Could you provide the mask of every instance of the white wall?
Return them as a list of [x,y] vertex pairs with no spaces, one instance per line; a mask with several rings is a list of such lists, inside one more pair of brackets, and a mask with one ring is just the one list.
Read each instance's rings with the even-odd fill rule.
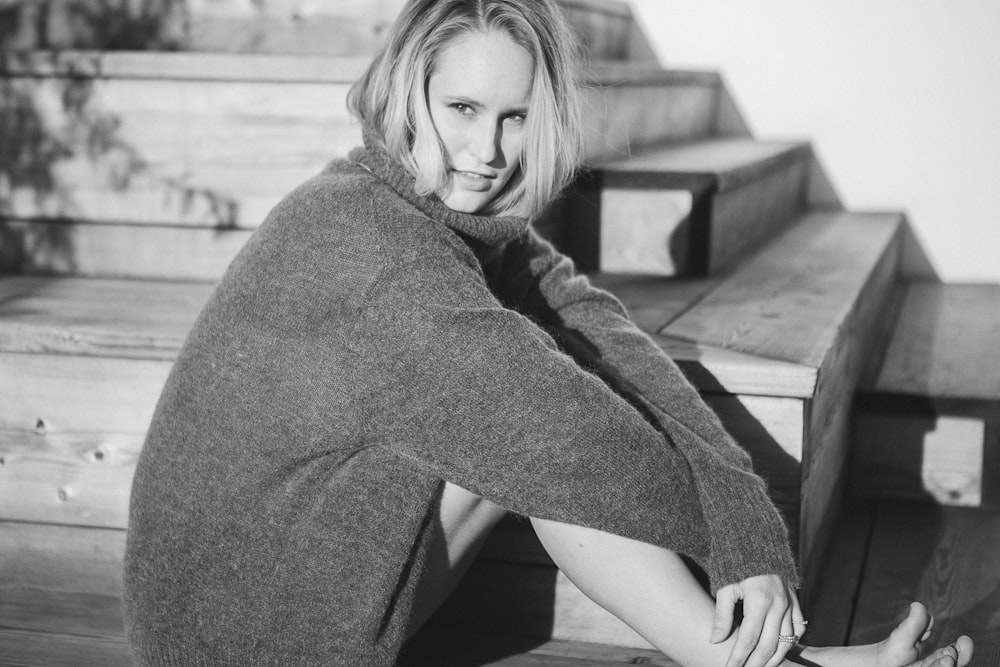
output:
[[933,270],[948,282],[1000,282],[1000,1],[991,0],[629,0],[661,63],[670,68],[719,69],[754,135],[763,138],[809,138],[843,205],[851,209],[906,210],[930,268],[911,247],[906,259],[909,271]]

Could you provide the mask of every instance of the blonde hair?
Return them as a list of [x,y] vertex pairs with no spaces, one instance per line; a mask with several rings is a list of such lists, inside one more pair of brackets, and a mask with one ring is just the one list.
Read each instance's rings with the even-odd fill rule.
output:
[[519,170],[483,213],[520,215],[532,219],[569,184],[582,158],[581,106],[577,66],[579,55],[576,37],[554,0],[410,0],[393,26],[384,46],[360,80],[350,89],[347,108],[362,122],[370,138],[415,176],[417,193],[425,196],[443,190],[450,182],[445,151],[431,119],[426,94],[427,82],[443,49],[457,38],[472,32],[502,31],[531,55],[535,64]]

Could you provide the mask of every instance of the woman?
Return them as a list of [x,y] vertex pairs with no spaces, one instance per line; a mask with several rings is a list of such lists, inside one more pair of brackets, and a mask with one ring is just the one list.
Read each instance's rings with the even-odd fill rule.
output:
[[[139,462],[133,489],[125,575],[125,612],[130,639],[141,664],[255,664],[392,665],[402,644],[446,595],[496,521],[507,511],[527,516],[555,561],[586,593],[683,665],[779,665],[806,627],[794,594],[796,576],[783,525],[747,459],[666,356],[629,322],[618,301],[594,288],[527,225],[569,180],[579,160],[580,127],[571,35],[551,0],[412,0],[395,26],[384,51],[351,93],[350,106],[363,124],[366,144],[290,194],[277,206],[231,266],[198,320],[168,380]],[[827,666],[911,664],[930,618],[918,606],[884,644],[850,649],[794,650]],[[920,664],[967,664],[972,644],[965,639]],[[679,555],[692,557],[709,574],[716,601],[699,587]],[[743,600],[743,621],[733,629],[733,606]]]

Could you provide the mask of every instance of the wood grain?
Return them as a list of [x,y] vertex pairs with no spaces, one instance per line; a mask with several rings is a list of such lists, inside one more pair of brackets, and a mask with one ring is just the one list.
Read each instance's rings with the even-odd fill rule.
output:
[[803,209],[808,167],[803,157],[780,166],[776,171],[756,173],[753,180],[747,180],[731,190],[720,182],[719,193],[712,198],[707,265],[708,273],[717,273],[736,262],[772,238],[792,222]]
[[827,552],[821,576],[805,602],[804,616],[811,621],[802,642],[812,646],[837,646],[849,644],[852,619],[854,615],[863,578],[875,520],[876,504],[869,502],[853,500],[846,504],[838,519],[833,539]]
[[901,218],[894,214],[866,214],[831,212],[811,212],[728,277],[719,287],[661,332],[672,337],[757,356],[820,368],[839,336],[845,316],[857,299],[873,269],[896,239]]
[[852,402],[846,398],[853,396],[870,360],[872,350],[881,349],[878,340],[884,331],[883,320],[899,273],[901,249],[901,216],[886,215],[871,224],[877,229],[867,264],[854,267],[857,273],[849,278],[830,275],[823,277],[850,287],[844,291],[845,299],[839,304],[829,306],[833,314],[827,321],[831,329],[819,335],[831,342],[818,367],[818,381],[814,400],[810,403],[807,425],[809,444],[804,455],[804,465],[800,556],[806,583],[806,596],[815,586],[847,488],[852,412]]
[[60,355],[0,353],[0,374],[5,380],[0,386],[0,430],[31,433],[79,435],[88,434],[144,434],[151,420],[154,408],[171,367],[171,362],[152,360],[130,360],[113,358]]
[[873,539],[850,639],[852,643],[867,643],[884,637],[905,613],[907,603],[912,599],[924,603],[935,616],[935,626],[928,645],[934,647],[965,633],[977,642],[972,667],[987,667],[995,664],[1000,654],[1000,616],[995,612],[1000,606],[1000,570],[996,556],[1000,553],[1000,513],[973,509],[941,507],[924,503],[882,501],[877,516]]
[[0,272],[37,274],[211,282],[217,281],[252,233],[248,230],[228,230],[205,228],[109,224],[78,224],[42,221],[0,221]]
[[432,626],[421,631],[406,647],[399,663],[400,667],[419,667],[442,664],[458,667],[593,667],[623,664],[657,665],[663,667],[679,667],[675,662],[656,651],[609,646],[588,642],[572,642],[561,640],[545,640],[485,633],[457,632],[432,621]]
[[[0,521],[0,585],[5,593],[0,598],[8,601],[17,590],[25,591],[25,595],[40,591],[119,598],[122,592],[121,575],[125,544],[125,531],[72,526]],[[0,625],[14,627],[7,622]]]
[[1000,353],[997,349],[997,342],[1000,338],[1000,285],[970,285],[926,283],[907,284],[899,323],[890,342],[882,368],[874,389],[879,392],[929,397],[974,399],[1000,401]]
[[607,273],[590,276],[592,283],[601,288],[609,291],[619,299],[627,309],[630,317],[640,328],[650,334],[656,334],[670,322],[695,304],[717,284],[718,278],[673,278],[628,274],[615,274]]
[[46,434],[0,431],[0,519],[126,529],[131,482],[143,439],[142,434],[88,433],[58,433]]
[[33,276],[7,276],[0,278],[0,350],[11,352],[53,353],[134,358],[173,359],[212,289],[211,285],[172,282],[105,280],[80,278],[67,279]]
[[8,629],[0,629],[0,665],[14,667],[78,667],[82,665],[99,665],[103,667],[131,667],[133,663],[130,647],[124,638],[86,637],[48,632],[38,632]]

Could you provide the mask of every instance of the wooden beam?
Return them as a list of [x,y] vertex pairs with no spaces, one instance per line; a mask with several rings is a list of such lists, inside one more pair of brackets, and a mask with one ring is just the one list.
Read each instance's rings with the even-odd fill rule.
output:
[[0,374],[5,380],[0,386],[0,430],[28,433],[79,435],[86,434],[144,434],[151,420],[154,408],[172,365],[167,361],[57,355],[0,353]]
[[0,350],[10,352],[48,353],[173,360],[213,288],[211,285],[192,283],[108,280],[79,278],[69,279],[34,276],[7,276],[0,278]]

